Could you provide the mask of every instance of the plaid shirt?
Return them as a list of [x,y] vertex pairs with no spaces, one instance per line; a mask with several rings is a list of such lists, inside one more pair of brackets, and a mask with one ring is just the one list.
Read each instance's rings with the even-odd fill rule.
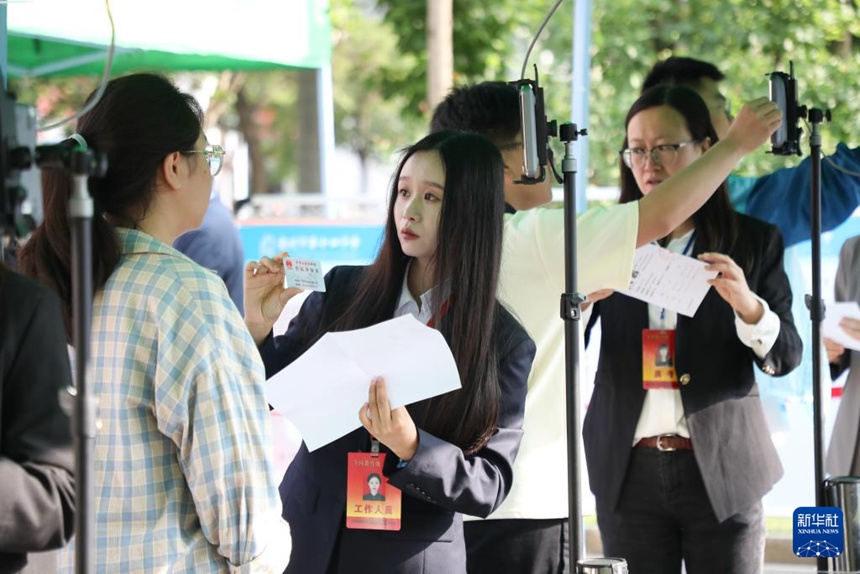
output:
[[[94,297],[90,386],[97,399],[100,425],[94,440],[95,571],[151,574],[158,572],[283,572],[291,550],[290,530],[281,518],[281,508],[272,461],[272,432],[263,386],[265,374],[257,349],[220,279],[167,245],[139,231],[117,229],[123,257],[103,289]],[[74,569],[74,540],[60,560],[65,572]]]

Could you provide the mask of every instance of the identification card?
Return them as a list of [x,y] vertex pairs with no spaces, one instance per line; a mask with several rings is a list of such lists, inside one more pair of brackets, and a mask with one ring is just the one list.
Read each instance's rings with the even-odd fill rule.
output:
[[284,260],[284,270],[285,274],[284,287],[291,288],[296,288],[323,292],[326,290],[321,265],[319,261],[308,259],[288,258]]
[[647,329],[642,332],[643,352],[643,371],[642,375],[643,387],[648,390],[655,389],[678,389],[679,387],[675,366],[675,330],[657,330]]
[[349,452],[348,459],[346,526],[353,529],[388,530],[400,531],[401,525],[401,491],[390,484],[382,472],[386,454],[382,453],[375,455],[369,453]]

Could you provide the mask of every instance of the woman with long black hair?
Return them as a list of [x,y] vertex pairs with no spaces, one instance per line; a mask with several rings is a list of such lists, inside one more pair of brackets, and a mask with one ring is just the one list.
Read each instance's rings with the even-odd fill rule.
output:
[[[246,268],[246,322],[260,348],[270,376],[294,360],[325,332],[362,328],[408,313],[442,332],[458,365],[462,389],[396,410],[389,407],[383,379],[369,381],[368,402],[357,415],[363,427],[311,453],[303,444],[280,486],[286,516],[295,539],[289,572],[307,574],[332,572],[465,573],[466,558],[461,513],[486,516],[503,501],[512,484],[512,465],[520,443],[526,384],[536,347],[521,326],[496,300],[503,222],[503,163],[498,148],[480,135],[443,131],[428,136],[406,150],[394,177],[383,245],[375,261],[367,267],[334,267],[326,277],[326,291],[311,293],[285,335],[273,338],[270,331],[282,307],[283,277],[279,258],[249,263]],[[345,526],[348,453],[371,451],[374,441],[387,456],[381,472],[388,482],[387,499],[392,485],[403,492],[400,531],[350,529]]]

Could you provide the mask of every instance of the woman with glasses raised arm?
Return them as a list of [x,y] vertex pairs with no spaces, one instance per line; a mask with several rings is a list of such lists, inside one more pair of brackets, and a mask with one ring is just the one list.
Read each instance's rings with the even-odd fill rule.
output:
[[[199,104],[161,75],[134,74],[109,81],[100,100],[78,121],[77,132],[66,143],[106,153],[108,168],[104,177],[90,177],[89,188],[96,211],[92,221],[94,298],[92,316],[90,387],[98,401],[100,427],[94,436],[93,507],[85,510],[94,513],[93,563],[97,571],[135,573],[282,572],[291,552],[289,527],[280,517],[281,506],[271,456],[272,436],[263,386],[265,372],[256,347],[220,279],[170,246],[179,234],[200,226],[208,205],[213,178],[220,170],[224,150],[206,143]],[[71,245],[68,210],[72,184],[70,174],[56,170],[44,173],[45,219],[21,253],[21,270],[54,288],[62,300],[67,337],[71,338]],[[61,558],[61,572],[73,571],[75,540]]]
[[[595,494],[604,554],[627,558],[631,573],[680,573],[682,560],[688,573],[751,574],[763,569],[764,527],[761,498],[782,475],[782,468],[767,427],[753,373],[754,366],[771,375],[787,374],[801,362],[801,343],[792,321],[790,288],[783,267],[782,237],[776,227],[734,212],[723,182],[708,202],[659,242],[665,249],[700,259],[707,270],[718,272],[694,317],[679,316],[672,310],[615,293],[595,304],[588,332],[600,318],[602,337],[594,390],[584,422],[583,437],[591,487]],[[621,170],[621,203],[638,200],[708,151],[718,140],[702,97],[688,88],[659,86],[643,93],[628,112]],[[738,119],[751,112],[745,105]]]

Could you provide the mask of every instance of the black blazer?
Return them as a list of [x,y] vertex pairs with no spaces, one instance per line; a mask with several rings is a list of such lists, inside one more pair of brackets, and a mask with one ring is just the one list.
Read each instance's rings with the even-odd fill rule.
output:
[[[679,315],[676,330],[676,371],[681,382],[680,392],[695,455],[713,508],[720,522],[758,501],[781,478],[783,470],[768,430],[754,377],[753,364],[769,375],[786,375],[801,362],[802,344],[792,320],[790,286],[783,268],[783,244],[778,230],[773,226],[739,214],[739,243],[753,256],[752,269],[746,276],[750,289],[767,302],[780,319],[780,331],[775,344],[762,361],[738,339],[732,309],[714,289],[710,289],[693,319]],[[598,315],[602,318],[601,348],[594,389],[583,425],[584,446],[591,488],[602,504],[615,507],[626,472],[635,431],[645,398],[641,380],[642,368],[641,331],[649,327],[647,303],[616,293],[595,305],[588,332]],[[702,251],[696,245],[694,256]]]
[[27,564],[27,552],[56,549],[65,545],[73,534],[75,505],[74,456],[70,420],[59,404],[59,393],[71,383],[71,372],[59,299],[51,290],[33,280],[0,267],[0,408],[0,518],[0,573],[17,572]]
[[[497,432],[477,454],[466,457],[461,449],[420,429],[420,420],[427,401],[408,406],[419,430],[419,448],[406,468],[396,469],[398,458],[382,445],[381,451],[388,453],[383,474],[403,492],[401,531],[350,530],[345,528],[347,452],[369,450],[369,434],[362,428],[311,453],[303,444],[287,471],[280,487],[284,516],[291,525],[293,549],[287,572],[299,574],[350,573],[466,573],[466,556],[461,513],[485,517],[501,504],[509,491],[513,477],[512,467],[521,439],[527,381],[536,346],[513,316],[500,306],[494,335],[499,362],[499,382],[502,392],[502,405]],[[335,267],[326,277],[326,292],[310,294],[285,335],[264,341],[261,351],[269,377],[296,358],[322,325],[327,325],[348,306],[363,267]]]

